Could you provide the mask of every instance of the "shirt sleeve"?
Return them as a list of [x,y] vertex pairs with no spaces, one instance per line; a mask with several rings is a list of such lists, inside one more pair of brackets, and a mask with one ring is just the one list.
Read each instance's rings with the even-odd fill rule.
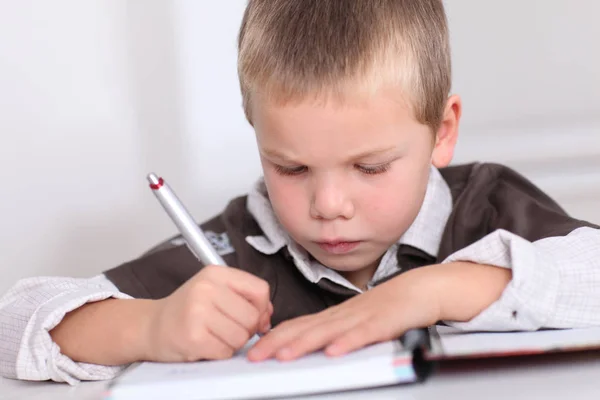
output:
[[61,353],[58,345],[52,341],[49,331],[55,327],[67,313],[87,303],[111,298],[131,298],[131,296],[121,293],[103,274],[89,279],[78,279],[62,277],[37,277],[24,279],[16,283],[0,300],[0,375],[9,378],[27,380],[50,380],[74,384],[82,380],[99,380],[110,379],[120,372],[126,366],[105,366],[75,362]]
[[600,230],[588,227],[581,227],[564,236],[548,237],[534,242],[530,242],[515,234],[501,229],[495,231],[469,246],[450,255],[443,262],[467,261],[512,269],[512,278],[499,299],[468,322],[443,321],[449,325],[464,330],[491,330],[498,331],[521,330],[536,330],[542,328],[574,328],[600,325]]

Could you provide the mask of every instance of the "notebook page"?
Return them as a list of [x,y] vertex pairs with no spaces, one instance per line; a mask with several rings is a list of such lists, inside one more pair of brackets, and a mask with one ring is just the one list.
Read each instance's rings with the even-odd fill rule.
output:
[[403,351],[398,340],[373,345],[349,354],[343,357],[331,358],[320,352],[313,353],[294,361],[286,362],[271,360],[255,363],[248,361],[243,350],[232,359],[189,363],[162,363],[144,362],[124,374],[115,381],[110,390],[113,398],[140,398],[148,399],[159,398],[163,394],[178,394],[184,399],[187,393],[194,392],[197,398],[231,398],[257,396],[275,396],[370,387],[416,381],[417,377],[412,365],[411,353]]
[[396,345],[391,342],[386,342],[371,346],[362,350],[349,354],[341,358],[329,358],[321,352],[313,353],[292,362],[281,362],[272,359],[261,362],[251,362],[245,356],[245,352],[241,352],[231,359],[205,362],[181,363],[164,363],[146,362],[142,363],[121,379],[121,383],[130,383],[181,380],[210,379],[227,375],[254,374],[263,374],[281,370],[298,371],[304,369],[313,369],[322,366],[332,367],[349,363],[353,361],[358,361],[385,356],[393,356],[397,349]]
[[600,327],[576,329],[544,330],[529,332],[463,332],[451,327],[437,326],[436,329],[438,337],[433,353],[438,353],[431,358],[474,357],[484,357],[535,354],[553,351],[567,351],[590,348],[600,348]]

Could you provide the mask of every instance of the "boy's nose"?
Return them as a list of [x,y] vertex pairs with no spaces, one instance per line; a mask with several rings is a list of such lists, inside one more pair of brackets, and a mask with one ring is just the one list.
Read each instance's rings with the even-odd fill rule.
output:
[[348,194],[341,188],[337,185],[330,183],[317,185],[313,193],[310,210],[311,217],[317,219],[325,219],[330,220],[340,218],[349,219],[353,217],[354,213],[354,206]]

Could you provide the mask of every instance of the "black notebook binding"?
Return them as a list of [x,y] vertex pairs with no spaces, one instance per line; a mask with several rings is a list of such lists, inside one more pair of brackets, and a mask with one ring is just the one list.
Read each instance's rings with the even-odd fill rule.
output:
[[431,336],[428,328],[421,328],[417,329],[412,329],[403,334],[399,339],[404,349],[409,350],[412,354],[412,365],[417,377],[417,382],[422,382],[428,378],[431,374],[434,366],[432,362],[426,359],[425,355],[431,348]]

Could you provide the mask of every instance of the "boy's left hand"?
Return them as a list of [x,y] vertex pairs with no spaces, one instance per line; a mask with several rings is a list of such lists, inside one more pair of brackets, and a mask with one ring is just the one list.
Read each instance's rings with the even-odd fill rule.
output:
[[414,270],[405,273],[382,284],[369,291],[356,296],[342,303],[315,314],[299,317],[282,323],[261,338],[249,351],[247,356],[252,361],[259,361],[274,357],[280,360],[291,360],[324,348],[327,355],[338,356],[377,342],[389,340],[399,337],[408,329],[427,326],[435,323],[439,316],[439,303],[432,289],[425,286],[429,284],[422,271]]
[[325,348],[325,354],[332,356],[342,355],[373,343],[397,338],[409,329],[429,326],[441,320],[469,321],[498,299],[512,278],[512,270],[500,267],[464,262],[455,262],[421,267],[406,272],[366,292],[319,313],[290,320],[277,326],[258,341],[248,353],[248,357],[252,362],[274,357],[280,360],[291,360],[311,352]]

